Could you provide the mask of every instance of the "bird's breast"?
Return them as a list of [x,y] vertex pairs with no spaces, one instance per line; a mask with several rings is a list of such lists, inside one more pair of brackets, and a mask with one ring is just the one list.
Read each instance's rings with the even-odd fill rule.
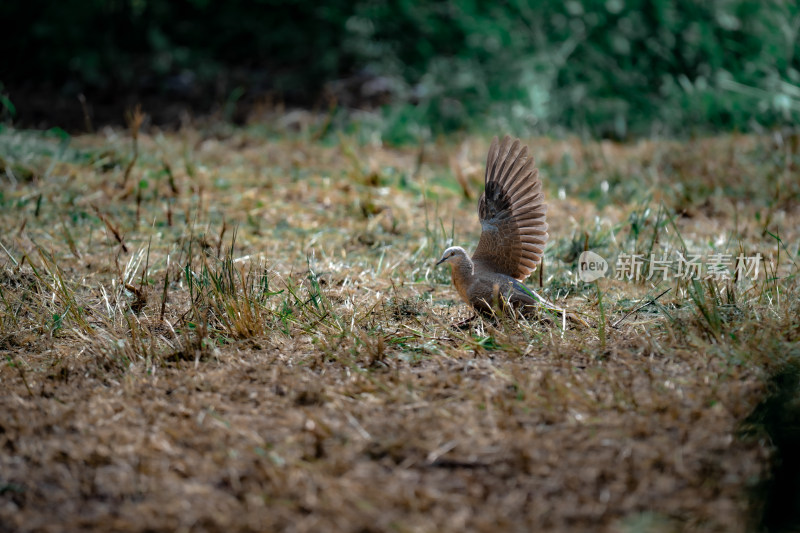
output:
[[470,300],[468,295],[468,291],[470,284],[470,279],[462,272],[460,268],[453,268],[451,275],[453,284],[463,301],[470,304]]

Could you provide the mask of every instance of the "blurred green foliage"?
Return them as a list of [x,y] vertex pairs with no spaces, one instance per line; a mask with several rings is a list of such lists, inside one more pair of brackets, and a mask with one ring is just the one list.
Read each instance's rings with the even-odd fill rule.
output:
[[735,0],[702,1],[678,0],[463,1],[359,0],[352,1],[280,0],[30,0],[0,3],[0,20],[6,21],[0,52],[5,63],[0,78],[9,88],[22,83],[49,83],[63,91],[113,94],[121,89],[157,92],[200,102],[209,94],[222,101],[236,91],[251,98],[271,92],[290,104],[324,107],[333,96],[340,107],[336,120],[349,125],[366,119],[351,109],[381,109],[381,129],[397,141],[431,133],[490,126],[526,133],[560,128],[623,139],[634,134],[756,129],[796,123],[800,117],[800,4],[794,2]]

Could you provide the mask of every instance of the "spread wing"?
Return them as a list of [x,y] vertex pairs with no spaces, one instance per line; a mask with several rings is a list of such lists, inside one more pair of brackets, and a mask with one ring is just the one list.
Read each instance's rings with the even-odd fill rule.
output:
[[485,190],[479,201],[479,216],[482,228],[481,236],[472,260],[482,266],[510,276],[518,280],[523,280],[534,270],[541,259],[548,235],[545,217],[546,207],[540,179],[532,157],[528,153],[528,148],[517,139],[513,140],[507,135],[500,144],[495,136],[489,150],[485,175]]

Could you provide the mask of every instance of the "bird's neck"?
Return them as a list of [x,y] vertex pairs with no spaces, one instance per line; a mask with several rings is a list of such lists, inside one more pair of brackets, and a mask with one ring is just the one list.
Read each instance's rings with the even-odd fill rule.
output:
[[467,294],[467,290],[471,283],[474,275],[474,265],[471,259],[465,256],[461,261],[453,265],[451,275],[453,284],[464,301],[469,301]]

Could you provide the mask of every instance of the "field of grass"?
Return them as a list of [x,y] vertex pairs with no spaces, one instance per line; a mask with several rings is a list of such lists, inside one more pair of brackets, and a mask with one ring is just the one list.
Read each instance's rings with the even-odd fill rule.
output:
[[[280,119],[274,126],[234,129],[214,124],[173,133],[137,130],[134,116],[131,128],[70,138],[65,134],[0,129],[0,530],[29,531],[543,531],[754,531],[769,505],[777,442],[763,407],[783,381],[795,388],[800,334],[797,271],[800,240],[800,137],[782,134],[620,144],[549,138],[527,139],[541,171],[549,206],[550,239],[543,266],[527,284],[584,319],[589,328],[478,319],[464,331],[451,326],[471,315],[450,284],[448,270],[433,264],[450,243],[474,248],[479,234],[477,204],[490,137],[436,140],[396,149],[350,135],[323,134],[318,124],[283,132]],[[586,284],[578,279],[578,255],[591,249],[612,263],[623,254],[761,256],[758,274],[684,280],[675,270],[638,281],[608,277]]]

